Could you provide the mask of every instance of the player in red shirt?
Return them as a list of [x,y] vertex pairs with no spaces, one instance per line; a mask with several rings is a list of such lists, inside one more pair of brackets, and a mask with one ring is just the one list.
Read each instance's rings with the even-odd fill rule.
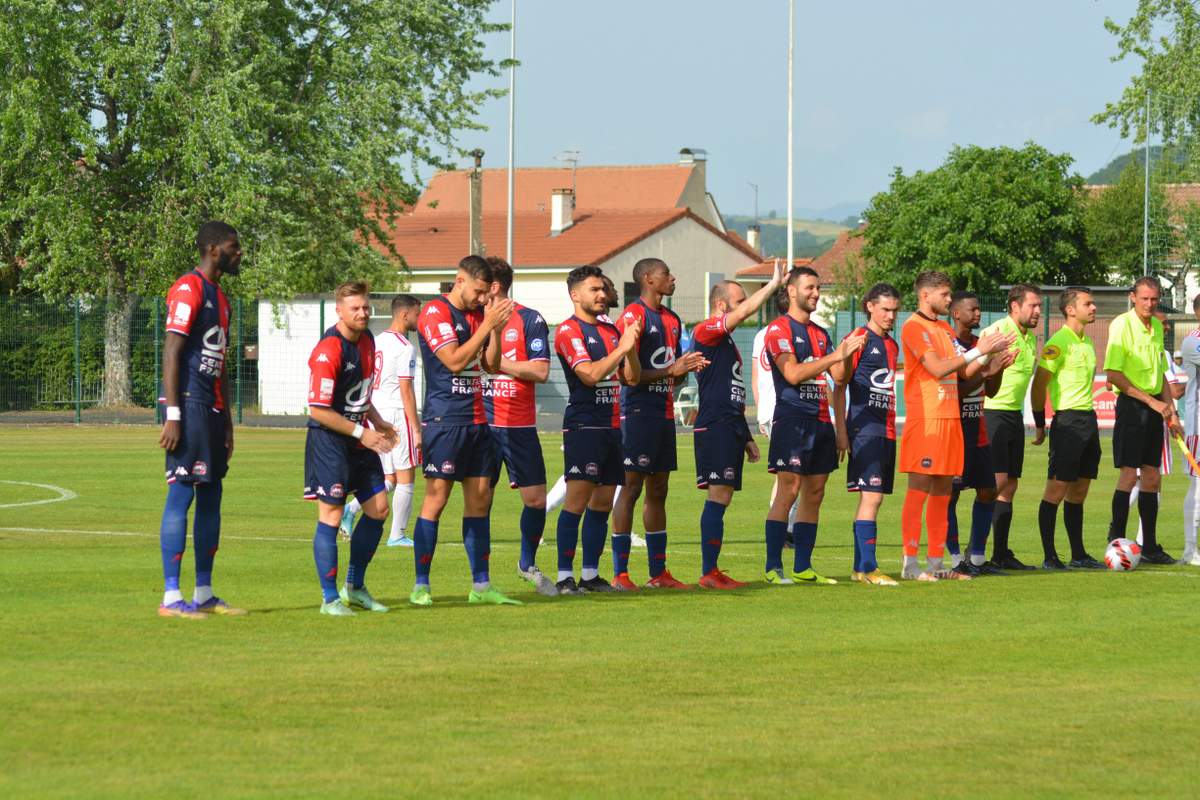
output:
[[[197,619],[209,614],[234,615],[245,614],[212,594],[211,581],[213,563],[219,542],[222,484],[233,449],[233,429],[224,359],[228,335],[229,305],[218,284],[222,274],[239,275],[242,254],[236,229],[224,222],[210,221],[200,227],[195,241],[200,253],[200,265],[177,280],[168,293],[168,315],[163,357],[163,395],[167,413],[158,444],[165,450],[168,491],[159,534],[165,585],[160,616]],[[178,585],[186,543],[187,513],[195,497],[194,536],[196,579],[192,602],[184,601]]]

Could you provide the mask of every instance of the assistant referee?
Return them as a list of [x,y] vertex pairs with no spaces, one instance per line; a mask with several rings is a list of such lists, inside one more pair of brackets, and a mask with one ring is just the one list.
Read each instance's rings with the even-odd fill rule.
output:
[[1115,317],[1110,326],[1104,366],[1109,382],[1118,393],[1113,441],[1114,464],[1120,472],[1113,496],[1109,540],[1125,537],[1131,490],[1141,480],[1138,507],[1143,533],[1143,563],[1170,564],[1175,560],[1157,543],[1156,528],[1163,430],[1164,421],[1175,436],[1182,433],[1173,398],[1164,382],[1166,368],[1163,327],[1154,315],[1160,296],[1160,287],[1156,278],[1144,276],[1135,282],[1129,294],[1132,310]]

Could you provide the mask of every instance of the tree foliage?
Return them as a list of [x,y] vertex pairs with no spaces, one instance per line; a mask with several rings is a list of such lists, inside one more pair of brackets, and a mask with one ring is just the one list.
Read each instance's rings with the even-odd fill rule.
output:
[[[1103,189],[1094,189],[1088,201],[1085,219],[1088,243],[1096,254],[1101,265],[1124,281],[1130,282],[1143,274],[1145,194],[1145,178],[1143,170],[1131,162],[1124,170],[1116,183]],[[1175,251],[1179,243],[1177,233],[1171,222],[1168,200],[1160,182],[1152,181],[1150,195],[1150,241],[1154,243],[1156,250]]]
[[[490,0],[78,0],[15,0],[0,3],[0,268],[18,266],[21,284],[49,296],[83,293],[106,295],[112,336],[119,338],[133,294],[158,294],[196,261],[192,241],[200,221],[222,217],[240,229],[246,254],[242,279],[229,286],[233,291],[274,297],[324,290],[351,275],[394,283],[400,260],[387,244],[386,227],[403,204],[415,201],[424,170],[440,167],[454,151],[455,132],[476,126],[472,116],[491,91],[467,89],[472,76],[496,73],[497,65],[484,58],[482,35],[498,28],[483,19]],[[128,383],[117,373],[105,380]]]
[[908,287],[919,272],[936,269],[949,273],[956,287],[988,293],[1005,283],[1087,283],[1099,278],[1096,260],[1085,237],[1083,179],[1070,171],[1072,157],[1054,154],[1031,142],[1020,149],[1007,148],[955,147],[941,168],[908,176],[897,167],[888,190],[875,196],[865,213],[864,283],[884,280]]

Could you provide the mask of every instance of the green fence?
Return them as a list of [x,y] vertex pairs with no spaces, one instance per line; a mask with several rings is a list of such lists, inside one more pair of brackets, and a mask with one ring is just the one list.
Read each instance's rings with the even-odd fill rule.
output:
[[[151,422],[160,420],[161,357],[164,333],[165,303],[162,299],[135,299],[127,316],[128,347],[125,351],[128,378],[115,387],[106,386],[106,334],[108,310],[104,299],[76,298],[55,302],[36,298],[0,297],[0,420],[12,422]],[[257,339],[257,304],[233,300],[227,356],[232,398],[238,422],[255,411],[258,402]]]

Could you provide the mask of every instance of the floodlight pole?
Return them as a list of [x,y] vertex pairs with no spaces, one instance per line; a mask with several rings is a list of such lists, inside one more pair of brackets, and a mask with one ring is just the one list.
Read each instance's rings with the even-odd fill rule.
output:
[[789,37],[787,59],[787,90],[788,94],[787,101],[787,264],[789,271],[794,263],[793,181],[793,69],[795,0],[789,0]]
[[506,229],[506,260],[511,267],[513,263],[514,194],[514,161],[515,139],[515,55],[516,33],[516,0],[512,0],[511,13],[510,42],[510,74],[508,128],[507,210]]

